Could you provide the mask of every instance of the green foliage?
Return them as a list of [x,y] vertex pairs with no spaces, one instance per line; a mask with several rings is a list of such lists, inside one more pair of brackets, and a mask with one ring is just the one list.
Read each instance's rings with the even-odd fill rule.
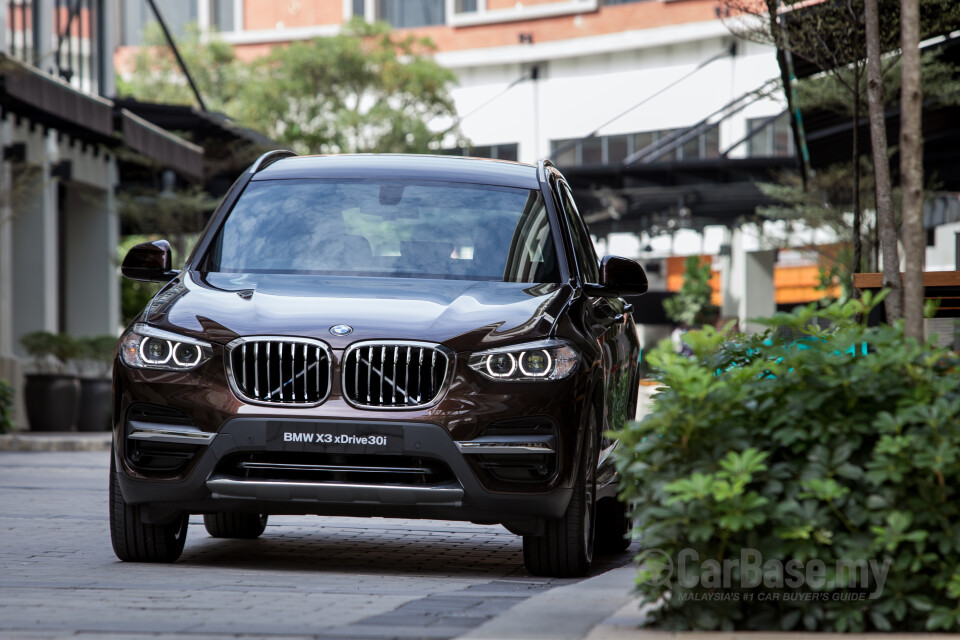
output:
[[[777,182],[757,183],[758,187],[773,203],[757,207],[757,215],[768,220],[785,221],[788,225],[795,223],[809,229],[827,229],[841,242],[852,242],[853,178],[853,168],[851,162],[843,162],[819,170],[808,178],[806,191],[798,175],[791,173],[781,174]],[[875,201],[874,174],[872,162],[868,156],[860,156],[861,166],[859,180],[861,206],[872,209]],[[869,261],[874,254],[875,216],[866,215],[862,225],[863,257]],[[838,271],[846,274],[853,273],[852,251],[837,257],[846,260],[838,266]],[[899,211],[900,192],[898,188],[894,192],[895,210]],[[850,281],[848,276],[844,281],[845,286],[850,286]]]
[[72,337],[66,334],[56,334],[45,331],[36,331],[21,336],[20,343],[33,359],[35,368],[37,373],[63,373],[67,371],[69,365],[79,354],[79,347],[77,341]]
[[[196,23],[186,25],[184,35],[177,40],[178,49],[208,109],[234,116],[238,105],[237,99],[250,75],[248,67],[237,59],[233,46],[214,36],[203,39]],[[144,29],[143,44],[134,56],[129,75],[117,77],[117,93],[122,97],[131,97],[144,101],[198,106],[191,89],[163,35],[159,23],[149,22]]]
[[[849,68],[843,68],[832,73],[813,76],[796,81],[797,105],[803,110],[824,109],[848,116],[853,114],[852,95],[848,87],[854,86],[853,71]],[[921,77],[924,93],[924,102],[928,107],[960,105],[960,67],[942,57],[942,50],[924,52],[921,57]],[[896,108],[900,102],[901,73],[898,55],[892,54],[884,59],[884,95],[887,108]],[[865,80],[860,82],[861,110],[867,102]]]
[[664,308],[667,315],[674,322],[691,326],[713,323],[718,315],[718,308],[711,303],[712,289],[710,285],[712,270],[710,262],[701,262],[699,256],[689,256],[685,262],[685,270],[683,283],[676,295],[664,301]]
[[13,430],[14,426],[12,414],[12,410],[14,399],[14,389],[8,384],[6,380],[0,380],[0,433],[5,433]]
[[100,335],[77,338],[78,351],[77,358],[83,362],[81,374],[99,378],[109,378],[118,337],[108,334]]
[[[622,497],[635,505],[633,515],[645,549],[637,589],[649,602],[660,602],[651,622],[666,628],[727,629],[890,630],[960,630],[960,387],[960,358],[954,353],[904,338],[902,326],[865,327],[862,320],[878,300],[869,296],[819,309],[813,305],[767,319],[764,335],[730,337],[710,326],[685,336],[695,353],[694,358],[678,357],[666,342],[648,356],[662,385],[649,415],[619,432],[618,466],[623,478]],[[752,583],[743,563],[731,570],[729,587],[714,569],[756,549],[765,564]],[[776,565],[794,560],[807,569],[801,584],[785,582]],[[678,569],[683,549],[695,551],[700,561],[685,574]],[[824,562],[825,572],[818,583],[808,572],[815,561]],[[864,567],[863,573],[849,573],[848,567]]]
[[[430,57],[435,48],[429,39],[399,36],[385,23],[369,24],[357,18],[338,35],[276,46],[268,55],[249,63],[238,60],[231,46],[214,37],[202,41],[196,29],[189,30],[178,46],[209,108],[223,112],[241,124],[254,129],[301,153],[396,152],[422,152],[437,148],[445,135],[456,134],[456,129],[435,132],[429,126],[436,122],[456,122],[456,111],[448,90],[457,77]],[[135,58],[129,79],[118,83],[119,93],[143,99],[193,104],[195,99],[157,30],[148,30],[144,44]]]

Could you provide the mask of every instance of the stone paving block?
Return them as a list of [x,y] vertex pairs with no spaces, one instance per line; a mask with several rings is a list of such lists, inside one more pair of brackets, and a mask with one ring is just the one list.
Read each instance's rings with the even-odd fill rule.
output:
[[521,539],[500,527],[441,521],[285,516],[271,517],[265,535],[254,541],[217,540],[208,536],[199,516],[191,516],[183,558],[170,566],[119,562],[113,554],[108,531],[107,488],[109,455],[104,452],[0,453],[0,637],[141,639],[176,640],[269,636],[366,639],[453,638],[503,613],[532,595],[575,582],[528,577],[523,567]]

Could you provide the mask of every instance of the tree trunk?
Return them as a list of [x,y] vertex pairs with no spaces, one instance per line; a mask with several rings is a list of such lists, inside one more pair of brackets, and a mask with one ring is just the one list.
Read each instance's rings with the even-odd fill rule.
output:
[[919,0],[901,0],[901,38],[902,52],[901,65],[902,73],[900,151],[902,200],[902,231],[905,259],[904,295],[905,334],[920,341],[924,340],[923,308],[924,298],[923,272],[925,256],[925,248],[922,216],[923,194],[922,91],[920,74],[919,33]]
[[[859,64],[855,62],[854,71],[853,116],[852,145],[853,177],[853,266],[852,273],[859,273],[861,269],[862,252],[860,180],[859,141],[859,122],[861,105],[859,87],[861,70]],[[852,274],[851,277],[851,290],[853,290],[852,283]]]
[[902,318],[903,306],[897,231],[893,209],[892,192],[884,111],[884,95],[880,40],[879,11],[879,0],[865,0],[865,20],[867,63],[867,92],[872,153],[875,175],[877,230],[883,258],[883,287],[891,290],[884,302],[887,321],[891,323]]

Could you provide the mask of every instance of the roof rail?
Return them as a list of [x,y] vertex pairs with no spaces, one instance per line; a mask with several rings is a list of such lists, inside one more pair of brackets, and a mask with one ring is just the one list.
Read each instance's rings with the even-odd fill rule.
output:
[[544,157],[537,160],[537,167],[538,177],[541,182],[547,182],[547,177],[546,170],[547,166],[554,167],[555,169],[555,164],[548,158]]
[[280,149],[266,152],[259,156],[255,162],[251,166],[249,170],[251,174],[255,174],[277,161],[284,158],[299,155],[294,152],[289,150]]

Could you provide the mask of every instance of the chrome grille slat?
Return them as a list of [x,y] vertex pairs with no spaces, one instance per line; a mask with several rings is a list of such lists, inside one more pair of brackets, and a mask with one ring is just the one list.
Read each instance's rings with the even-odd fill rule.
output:
[[452,362],[447,350],[439,345],[418,342],[392,341],[378,342],[367,341],[349,346],[344,355],[341,376],[342,393],[349,404],[365,408],[406,409],[427,406],[437,400],[443,388]]
[[328,347],[320,341],[304,338],[292,338],[266,336],[240,338],[227,345],[228,355],[226,365],[231,388],[242,399],[257,404],[299,406],[314,406],[326,400],[330,390],[332,360]]

